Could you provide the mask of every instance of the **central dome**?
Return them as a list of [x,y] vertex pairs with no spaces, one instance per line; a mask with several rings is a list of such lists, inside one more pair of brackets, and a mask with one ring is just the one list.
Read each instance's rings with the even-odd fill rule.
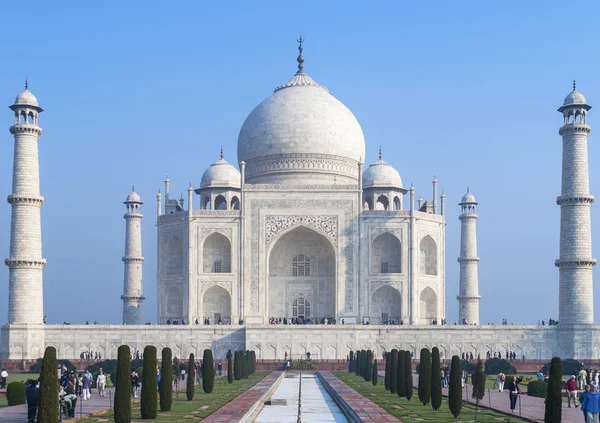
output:
[[238,142],[238,160],[246,163],[246,182],[253,183],[279,184],[283,183],[300,184],[358,184],[358,164],[365,156],[365,143],[363,133],[357,120],[347,107],[329,93],[327,89],[319,85],[303,72],[301,63],[300,69],[290,81],[276,89],[274,93],[255,108],[246,119],[240,131]]

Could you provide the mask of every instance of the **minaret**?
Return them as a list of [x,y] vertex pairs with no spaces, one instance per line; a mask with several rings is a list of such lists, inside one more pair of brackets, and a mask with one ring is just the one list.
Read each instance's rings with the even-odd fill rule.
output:
[[124,263],[124,286],[122,298],[123,302],[123,324],[130,325],[143,324],[142,311],[142,303],[145,298],[142,295],[142,264],[144,260],[142,256],[141,227],[141,222],[142,218],[141,209],[142,202],[138,194],[132,189],[125,202],[126,210],[124,217],[126,221],[126,231],[125,254],[122,259]]
[[14,152],[12,192],[7,199],[12,208],[11,223],[10,254],[5,263],[9,268],[8,323],[43,324],[43,268],[47,263],[42,257],[42,246],[40,210],[45,200],[40,194],[38,147],[38,137],[42,134],[42,130],[38,125],[38,114],[43,111],[34,95],[30,92],[26,81],[24,91],[19,94],[10,109],[14,112],[14,124],[9,128],[14,137]]
[[559,269],[559,325],[594,324],[592,268],[597,262],[592,256],[590,207],[595,198],[589,193],[587,138],[591,128],[586,123],[586,116],[591,107],[587,104],[583,95],[577,91],[574,80],[573,90],[565,99],[563,105],[557,110],[563,114],[563,125],[559,131],[563,141],[562,156],[562,185],[561,194],[557,199],[557,203],[560,207],[560,258],[554,263]]
[[463,196],[462,201],[458,204],[461,208],[461,215],[458,217],[461,222],[461,236],[460,257],[457,259],[460,264],[460,271],[459,294],[457,298],[459,301],[459,324],[474,324],[479,325],[480,321],[479,316],[479,302],[481,298],[478,292],[478,264],[480,259],[477,255],[477,247],[476,226],[477,218],[476,209],[477,203],[474,196],[470,192],[467,186],[467,193]]

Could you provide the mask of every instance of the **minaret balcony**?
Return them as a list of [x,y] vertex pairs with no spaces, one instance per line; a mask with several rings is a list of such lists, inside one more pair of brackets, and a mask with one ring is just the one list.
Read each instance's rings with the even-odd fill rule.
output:
[[578,259],[559,259],[555,261],[555,266],[559,268],[559,269],[564,268],[573,268],[592,267],[596,265],[596,259],[592,258],[582,258]]
[[19,259],[9,258],[4,261],[5,265],[11,268],[42,268],[46,266],[46,259],[33,260]]
[[122,257],[122,259],[123,262],[136,262],[141,263],[145,260],[144,259],[143,257],[135,257],[126,256]]
[[589,194],[585,195],[574,195],[562,196],[558,196],[556,201],[558,205],[567,204],[592,204],[594,201],[594,196]]
[[575,134],[583,134],[587,135],[591,132],[591,128],[587,124],[577,123],[570,123],[565,125],[559,129],[559,135],[564,136],[562,135]]
[[10,127],[10,133],[14,135],[19,134],[30,134],[38,136],[38,137],[42,135],[42,128],[34,124],[23,123],[19,123],[14,125]]
[[44,204],[44,196],[36,196],[18,195],[12,194],[7,197],[7,202],[12,205],[15,204],[24,203],[38,205],[40,206]]
[[480,261],[480,258],[478,257],[460,257],[456,260],[460,263],[475,263]]
[[481,298],[482,297],[478,295],[474,296],[460,296],[460,295],[456,297],[458,300],[480,300]]

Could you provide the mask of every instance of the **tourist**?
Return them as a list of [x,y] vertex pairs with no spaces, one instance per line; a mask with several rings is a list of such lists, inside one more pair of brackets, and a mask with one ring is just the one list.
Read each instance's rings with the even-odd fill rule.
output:
[[597,391],[595,386],[592,385],[589,390],[585,396],[583,396],[583,401],[581,405],[583,411],[585,411],[586,423],[597,423],[600,409],[600,396]]
[[6,387],[6,383],[8,375],[7,371],[3,368],[0,374],[0,389],[5,389]]
[[567,392],[568,402],[568,406],[570,409],[571,405],[571,400],[573,400],[573,402],[576,408],[578,408],[579,404],[577,400],[577,383],[576,378],[575,376],[571,376],[571,377],[565,384],[565,388]]
[[579,389],[582,390],[583,390],[586,384],[587,374],[586,370],[582,367],[578,374],[579,378]]
[[180,368],[181,380],[182,382],[185,381],[186,369],[185,371],[185,366],[182,362],[182,364],[180,364]]
[[131,380],[131,384],[132,396],[133,398],[137,398],[137,391],[139,387],[139,377],[136,371],[132,371]]
[[510,381],[508,386],[511,412],[512,411],[514,414],[515,410],[518,396],[521,392],[519,386],[518,386],[522,379],[515,376],[514,375],[511,381]]
[[501,371],[498,375],[498,380],[497,378],[499,392],[503,392],[505,382],[506,378],[505,374],[502,372]]
[[78,392],[77,393],[78,396],[83,396],[83,390],[82,392],[83,382],[83,375],[84,374],[80,373],[79,374],[77,377],[77,383],[76,387]]
[[86,369],[86,376],[89,380],[89,388],[88,399],[91,395],[93,384],[93,376],[89,369]]
[[96,384],[98,391],[99,396],[104,397],[105,395],[106,380],[106,376],[104,373],[102,368],[100,368],[97,376],[96,383]]
[[544,380],[543,368],[542,368],[537,372],[536,377],[537,375],[537,380]]
[[222,362],[219,361],[218,366],[218,376],[222,376]]
[[584,387],[584,389],[579,397],[579,401],[581,405],[581,410],[584,415],[584,421],[587,422],[586,410],[585,409],[583,405],[584,401],[586,397],[589,393],[591,388],[591,385],[587,384]]
[[82,400],[85,401],[89,399],[90,397],[90,388],[91,384],[90,380],[87,376],[87,374],[84,374],[82,378]]
[[445,387],[446,385],[446,376],[444,368],[441,368],[440,372],[441,382],[442,383],[442,387]]
[[39,390],[38,386],[38,381],[33,379],[29,379],[27,384],[26,391],[27,404],[28,416],[28,423],[35,423],[36,413],[37,415],[38,400]]

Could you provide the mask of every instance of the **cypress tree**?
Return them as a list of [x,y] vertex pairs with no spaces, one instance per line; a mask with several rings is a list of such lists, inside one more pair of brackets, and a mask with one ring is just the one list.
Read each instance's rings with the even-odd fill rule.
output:
[[440,408],[442,401],[441,370],[440,363],[440,356],[439,349],[435,346],[432,350],[431,382],[431,402],[433,410],[437,410]]
[[391,367],[391,352],[387,352],[385,356],[385,373],[384,382],[385,390],[388,391],[390,390],[390,381],[391,375],[390,371]]
[[472,393],[472,397],[476,399],[476,412],[477,414],[478,405],[480,401],[484,398],[485,392],[485,388],[486,376],[483,369],[483,364],[480,358],[478,358],[476,368],[472,378],[473,389]]
[[156,419],[157,415],[157,354],[156,347],[152,346],[148,346],[144,347],[141,398],[141,406],[140,410],[142,419]]
[[234,379],[237,380],[241,380],[241,361],[239,355],[239,351],[235,351],[234,366]]
[[378,382],[378,363],[377,359],[375,359],[372,368],[372,375],[371,379],[373,386],[377,386]]
[[[117,382],[115,391],[114,412],[114,419],[115,423],[131,423],[131,387],[130,366],[131,354],[129,346],[123,345],[118,348],[117,373]],[[54,416],[53,423],[55,422],[57,416]]]
[[256,371],[256,363],[257,361],[256,356],[256,352],[254,351],[252,351],[253,364],[252,369],[253,369],[252,372],[255,373]]
[[373,354],[371,350],[368,350],[366,356],[366,363],[364,375],[364,378],[367,382],[371,381],[372,375],[372,366]]
[[361,369],[362,375],[361,375],[366,381],[366,376],[368,372],[368,351],[363,351],[362,360],[362,365]]
[[392,349],[391,356],[390,380],[389,385],[389,389],[392,394],[397,393],[397,379],[398,357],[398,349]]
[[172,352],[170,348],[163,348],[162,352],[161,369],[161,381],[159,386],[160,396],[160,408],[163,412],[171,410],[172,402],[173,369],[172,360]]
[[251,352],[248,350],[246,350],[245,363],[245,377],[247,378],[251,372]]
[[189,357],[187,368],[187,375],[186,394],[187,400],[190,401],[194,398],[194,384],[195,380],[194,363],[194,355],[192,352]]
[[562,400],[561,396],[562,378],[562,363],[560,357],[554,357],[551,361],[550,375],[549,376],[547,394],[545,404],[545,416],[544,421],[547,423],[560,423],[562,418]]
[[348,369],[349,373],[352,373],[353,369],[353,351],[351,351],[349,352],[348,365]]
[[245,351],[241,350],[240,351],[240,358],[241,378],[245,378],[247,377],[246,370],[246,360]]
[[232,353],[230,348],[227,353],[227,379],[229,384],[233,383],[233,372]]
[[398,353],[398,362],[397,373],[396,388],[396,392],[399,397],[406,397],[406,351],[400,350]]
[[357,351],[355,357],[354,369],[354,373],[357,377],[359,375],[360,365],[360,351],[361,350]]
[[208,394],[213,391],[215,375],[214,369],[212,349],[205,349],[203,357],[202,374],[202,383],[204,392]]
[[37,423],[56,423],[59,415],[58,391],[57,376],[57,362],[56,349],[50,346],[45,349],[39,381],[40,385],[38,393],[38,410]]
[[405,351],[405,392],[407,400],[411,399],[413,395],[413,385],[412,364],[412,360],[409,351]]
[[452,361],[450,373],[449,389],[448,394],[448,405],[451,412],[455,418],[459,416],[462,406],[462,395],[461,372],[461,367],[460,358],[456,355],[452,357]]
[[[427,348],[423,348],[420,353],[419,370],[419,374],[418,391],[419,399],[423,405],[427,405],[431,399],[432,366],[430,352]],[[438,377],[439,379],[439,372]]]

